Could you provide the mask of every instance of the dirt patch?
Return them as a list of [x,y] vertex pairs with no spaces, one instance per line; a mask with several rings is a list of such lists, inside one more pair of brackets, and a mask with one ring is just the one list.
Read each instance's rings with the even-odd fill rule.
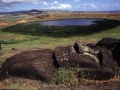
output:
[[3,25],[8,25],[8,23],[4,22],[0,22],[0,26]]
[[25,23],[29,21],[26,20],[21,20],[17,21],[17,23]]

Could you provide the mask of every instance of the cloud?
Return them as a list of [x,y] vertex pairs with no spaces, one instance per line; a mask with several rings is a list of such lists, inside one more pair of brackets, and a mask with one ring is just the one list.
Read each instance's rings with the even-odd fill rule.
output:
[[92,3],[90,5],[94,8],[98,8]]
[[73,7],[69,4],[60,4],[58,8],[60,9],[64,9],[71,8]]
[[94,3],[89,4],[91,3],[89,3],[81,4],[85,7],[89,7],[96,8],[98,7],[93,4]]
[[11,5],[12,7],[12,3],[5,3],[1,0],[0,1],[0,12],[5,11],[7,11],[8,10]]
[[120,6],[117,4],[115,4],[115,6]]
[[39,0],[1,0],[2,2],[7,3],[19,3],[22,2],[20,3],[25,2],[39,2]]
[[55,1],[52,3],[57,4],[58,4],[58,1]]
[[42,4],[47,6],[48,5],[50,4],[46,2],[42,2]]
[[34,4],[38,4],[42,1],[40,0],[0,0],[0,11],[5,11],[9,10],[10,6],[11,8],[12,6],[13,5],[21,3],[25,3],[28,2]]
[[[0,12],[3,12],[8,10],[10,8],[8,7],[0,7]],[[1,5],[1,4],[0,3],[0,5]]]
[[57,4],[57,6],[53,6],[52,4],[51,9],[71,9],[73,7],[69,4]]

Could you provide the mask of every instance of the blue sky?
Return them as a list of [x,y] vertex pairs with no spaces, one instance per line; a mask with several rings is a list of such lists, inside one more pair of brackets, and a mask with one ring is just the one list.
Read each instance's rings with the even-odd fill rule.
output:
[[8,12],[15,11],[24,10],[39,9],[59,9],[64,10],[79,11],[99,11],[114,10],[120,10],[120,0],[0,0],[0,12]]

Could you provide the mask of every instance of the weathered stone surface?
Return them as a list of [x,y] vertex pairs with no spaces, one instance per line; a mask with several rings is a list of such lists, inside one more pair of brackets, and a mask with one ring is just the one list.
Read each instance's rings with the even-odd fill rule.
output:
[[65,67],[69,65],[70,66],[74,65],[78,65],[79,69],[78,67],[78,77],[83,77],[89,79],[93,79],[100,80],[109,79],[113,77],[114,77],[115,73],[115,68],[114,70],[115,64],[115,63],[111,55],[105,50],[93,44],[83,44],[79,42],[79,43],[77,42],[76,44],[75,42],[74,48],[71,46],[61,47],[57,47],[55,50],[55,54],[54,52],[55,58],[55,59],[57,63],[59,66],[60,67]]
[[92,68],[79,68],[79,72],[80,71],[78,75],[78,77],[83,77],[89,79],[95,79],[99,80],[97,79],[101,80],[108,79],[112,78],[115,74],[115,70],[114,69],[115,65],[114,61],[112,57],[108,52],[101,48],[93,44],[84,44],[79,41],[77,41],[74,45],[74,47],[77,53],[80,54],[84,55],[86,54],[92,57],[95,61],[99,61],[100,65],[100,67]]
[[75,41],[74,48],[78,54],[80,54],[84,55],[82,54],[86,55],[84,54],[91,56],[96,62],[100,62],[100,64],[101,64],[103,57],[101,51],[98,47],[99,46],[97,46],[93,44],[87,43],[89,44],[84,44],[79,41],[77,41],[76,43]]
[[9,76],[20,76],[34,79],[38,79],[42,81],[47,83],[51,83],[53,79],[54,68],[53,63],[52,56],[53,52],[52,50],[44,49],[42,50],[38,50],[26,51],[18,54],[10,58],[8,58],[2,66],[0,70],[0,79],[3,79],[8,77]]
[[109,38],[104,38],[97,43],[96,45],[102,47],[103,47],[109,50],[112,54],[113,58],[118,64],[119,67],[120,65],[120,39],[111,38],[107,37]]
[[26,78],[22,77],[19,77],[11,76],[11,82],[22,84],[29,85],[33,85],[37,84],[38,85],[43,84],[43,82],[39,80],[31,79]]
[[111,55],[105,50],[101,49],[103,55],[103,59],[101,64],[100,67],[96,68],[79,68],[78,78],[79,77],[81,77],[89,79],[102,80],[109,79],[113,77],[114,77],[115,73],[115,64],[113,59]]
[[112,56],[108,51],[101,48],[102,53],[103,55],[103,59],[102,63],[101,68],[107,68],[105,69],[109,68],[113,70],[114,72],[115,70],[115,61],[114,61]]
[[117,61],[119,68],[120,66],[120,42],[118,43],[117,43],[115,47],[112,51],[112,55],[114,59],[115,61],[116,59],[116,63]]
[[111,50],[115,47],[116,43],[120,42],[120,40],[118,39],[107,37],[108,38],[104,38],[99,41],[98,42],[96,45],[102,47],[106,48],[107,49]]
[[75,65],[75,66],[78,65],[80,67],[93,68],[93,67],[96,68],[94,67],[99,67],[100,65],[99,61],[97,61],[89,55],[79,54],[78,55],[72,46],[67,46],[65,47],[56,47],[55,50],[54,56],[56,61],[60,68],[61,67],[65,67]]
[[74,48],[78,54],[84,54],[83,48],[84,50],[85,46],[82,42],[78,41],[76,41],[74,45]]

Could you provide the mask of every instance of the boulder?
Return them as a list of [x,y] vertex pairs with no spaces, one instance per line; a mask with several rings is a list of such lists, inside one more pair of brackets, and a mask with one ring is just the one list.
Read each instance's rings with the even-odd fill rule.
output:
[[9,77],[10,76],[17,76],[24,77],[32,79],[37,79],[47,83],[51,83],[53,81],[54,69],[52,57],[53,53],[53,50],[45,49],[41,50],[37,50],[25,51],[18,54],[12,57],[8,58],[2,66],[0,70],[0,79],[4,79]]
[[104,38],[97,42],[99,43],[95,44],[100,47],[103,47],[109,50],[112,50],[116,45],[116,43],[120,42],[120,40],[118,39],[107,37],[108,38]]
[[93,58],[91,58],[93,57],[89,55],[77,54],[74,48],[72,47],[74,46],[63,46],[61,47],[56,47],[55,49],[54,56],[54,60],[55,60],[57,64],[55,64],[59,67],[62,67],[75,66],[87,68],[96,68],[100,66],[100,65],[99,61],[97,61]]

